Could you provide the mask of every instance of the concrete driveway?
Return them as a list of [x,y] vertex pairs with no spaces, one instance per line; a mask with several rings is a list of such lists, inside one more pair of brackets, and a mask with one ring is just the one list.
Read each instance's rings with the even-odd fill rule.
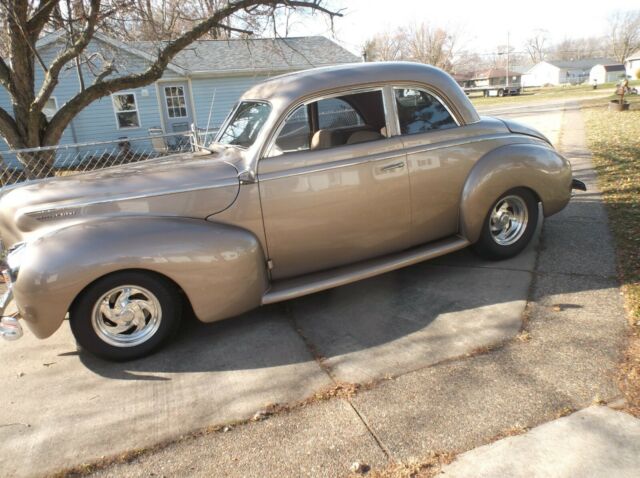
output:
[[[176,342],[155,356],[127,364],[110,364],[77,352],[67,324],[51,338],[41,342],[28,334],[18,342],[0,344],[2,395],[0,399],[0,471],[9,476],[37,475],[173,439],[198,429],[247,419],[269,404],[286,404],[301,401],[340,382],[366,383],[399,376],[505,343],[520,333],[537,259],[538,239],[518,258],[500,263],[487,263],[465,251],[355,284],[257,310],[238,318],[208,326],[188,320]],[[510,111],[507,116],[524,121],[542,130],[554,143],[558,143],[563,117],[562,107],[539,111]],[[585,207],[577,204],[573,212]]]

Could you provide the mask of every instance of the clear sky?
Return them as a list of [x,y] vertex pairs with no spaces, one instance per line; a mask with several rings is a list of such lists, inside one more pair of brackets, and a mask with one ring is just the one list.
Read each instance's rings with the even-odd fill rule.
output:
[[[345,8],[344,17],[335,19],[335,38],[351,51],[359,54],[366,39],[381,31],[392,30],[396,27],[424,21],[437,25],[457,29],[463,33],[465,48],[482,53],[493,52],[497,45],[505,44],[508,31],[514,48],[520,51],[525,40],[536,29],[547,30],[552,41],[559,41],[566,37],[571,38],[605,34],[608,16],[614,11],[640,8],[640,0],[608,0],[604,2],[591,0],[536,0],[530,1],[516,0],[490,1],[471,0],[328,0],[335,6]],[[295,23],[289,35],[302,35],[321,34],[332,36],[326,20],[314,16]]]

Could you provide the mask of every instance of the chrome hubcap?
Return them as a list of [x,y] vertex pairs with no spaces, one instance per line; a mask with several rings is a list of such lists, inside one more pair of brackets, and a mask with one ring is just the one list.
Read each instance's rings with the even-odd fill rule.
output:
[[125,285],[113,289],[103,295],[95,304],[92,315],[92,324],[95,332],[104,342],[117,347],[130,347],[142,344],[154,335],[159,328],[162,316],[160,303],[154,294],[141,287]]
[[490,221],[490,229],[493,240],[499,245],[506,246],[513,244],[519,240],[525,232],[528,221],[528,211],[525,203],[519,196],[507,196],[498,201],[491,214]]

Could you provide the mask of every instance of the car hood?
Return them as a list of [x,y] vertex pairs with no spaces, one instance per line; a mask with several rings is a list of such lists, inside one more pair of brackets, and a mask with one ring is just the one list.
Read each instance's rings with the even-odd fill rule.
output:
[[0,234],[7,247],[38,230],[84,220],[88,217],[122,215],[162,215],[204,218],[228,208],[237,196],[239,188],[238,171],[223,155],[194,153],[149,160],[87,173],[38,181],[14,188],[3,195],[0,201]]

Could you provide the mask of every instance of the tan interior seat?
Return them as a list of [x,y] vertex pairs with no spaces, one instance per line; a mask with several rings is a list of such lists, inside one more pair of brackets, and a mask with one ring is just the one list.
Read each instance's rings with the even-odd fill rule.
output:
[[347,144],[355,144],[372,141],[378,140],[384,138],[384,136],[376,131],[363,130],[361,131],[356,131],[350,135],[346,143]]
[[334,146],[333,141],[333,135],[331,130],[323,129],[319,129],[313,136],[311,142],[310,149],[313,150],[328,149]]

